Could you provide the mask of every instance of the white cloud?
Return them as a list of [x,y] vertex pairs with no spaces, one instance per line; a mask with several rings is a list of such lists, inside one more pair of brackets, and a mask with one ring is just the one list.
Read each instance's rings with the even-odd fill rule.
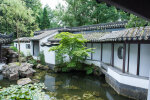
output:
[[56,6],[60,3],[62,5],[66,6],[66,2],[63,0],[41,0],[42,6],[43,8],[46,4],[47,6],[48,4],[51,9],[55,9]]

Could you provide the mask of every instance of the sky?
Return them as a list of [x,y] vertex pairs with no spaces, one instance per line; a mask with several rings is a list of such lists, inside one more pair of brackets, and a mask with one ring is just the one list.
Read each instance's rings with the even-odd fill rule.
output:
[[46,4],[47,6],[48,4],[51,9],[55,9],[56,6],[60,3],[65,6],[66,6],[66,2],[63,0],[41,0],[42,6],[43,8]]

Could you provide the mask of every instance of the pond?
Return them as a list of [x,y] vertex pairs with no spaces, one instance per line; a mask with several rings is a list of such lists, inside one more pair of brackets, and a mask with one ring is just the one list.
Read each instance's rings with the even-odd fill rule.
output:
[[[39,81],[44,83],[47,88],[45,91],[49,96],[54,96],[58,99],[65,100],[131,100],[131,99],[118,95],[105,81],[104,77],[98,77],[90,75],[85,75],[85,73],[79,72],[65,73],[61,73],[57,74],[55,73],[38,70],[32,78],[33,79],[39,80]],[[11,82],[7,80],[2,78],[2,75],[0,75],[0,86],[3,87],[7,87],[11,84],[16,84],[16,80]],[[73,99],[70,99],[71,98]]]

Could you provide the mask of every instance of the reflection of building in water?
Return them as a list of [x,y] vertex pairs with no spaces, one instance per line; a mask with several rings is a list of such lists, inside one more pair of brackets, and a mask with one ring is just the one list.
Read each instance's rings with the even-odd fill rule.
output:
[[47,88],[47,90],[54,91],[55,91],[55,77],[49,76],[50,75],[45,75],[45,78],[44,83]]
[[3,80],[3,75],[0,75],[0,80]]

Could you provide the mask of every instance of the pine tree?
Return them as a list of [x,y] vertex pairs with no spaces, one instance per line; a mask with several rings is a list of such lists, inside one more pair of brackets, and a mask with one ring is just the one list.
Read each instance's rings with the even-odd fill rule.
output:
[[47,10],[45,6],[43,13],[42,19],[41,22],[42,22],[41,25],[41,29],[46,29],[50,27],[50,23]]

